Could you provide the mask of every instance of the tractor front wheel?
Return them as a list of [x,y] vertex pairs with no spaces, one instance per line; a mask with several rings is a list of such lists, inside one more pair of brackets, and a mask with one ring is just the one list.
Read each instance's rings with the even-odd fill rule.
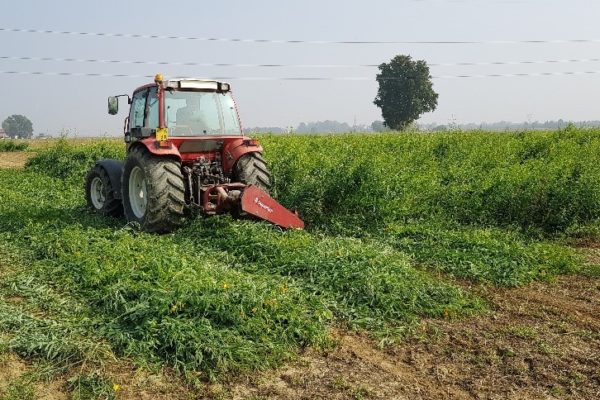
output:
[[149,232],[170,232],[181,224],[184,214],[185,198],[185,189],[180,164],[177,160],[165,157],[158,157],[151,154],[144,148],[136,147],[129,152],[125,163],[122,181],[122,191],[124,211],[128,221],[139,223],[142,229]]
[[119,217],[123,215],[123,207],[120,199],[115,198],[115,194],[113,186],[108,174],[102,166],[96,165],[89,172],[86,177],[85,187],[86,199],[87,204],[90,209],[99,213],[115,217]]

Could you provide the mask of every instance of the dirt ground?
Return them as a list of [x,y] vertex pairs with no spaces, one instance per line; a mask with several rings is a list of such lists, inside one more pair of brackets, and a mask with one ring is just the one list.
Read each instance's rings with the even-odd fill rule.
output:
[[551,283],[536,283],[523,288],[482,290],[481,295],[488,300],[493,310],[490,314],[458,321],[424,321],[421,326],[422,334],[390,349],[379,350],[370,339],[349,332],[338,332],[339,347],[326,353],[309,353],[302,355],[298,361],[279,370],[222,388],[236,399],[262,398],[275,399],[516,399],[600,399],[600,279],[581,276],[562,277]]
[[0,152],[0,168],[23,168],[27,160],[36,153],[28,152]]

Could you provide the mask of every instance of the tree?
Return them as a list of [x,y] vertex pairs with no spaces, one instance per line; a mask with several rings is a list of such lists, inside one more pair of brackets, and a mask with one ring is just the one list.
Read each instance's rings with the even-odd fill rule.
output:
[[31,121],[26,117],[22,115],[11,115],[2,122],[2,127],[6,134],[13,138],[19,137],[24,138],[31,138],[33,135],[33,126]]
[[421,114],[436,110],[438,95],[433,89],[428,66],[424,60],[413,61],[410,56],[398,55],[388,63],[383,63],[378,67],[380,72],[376,77],[379,87],[374,103],[381,109],[385,125],[393,129],[402,130],[418,119]]
[[371,127],[372,131],[377,132],[384,132],[389,130],[388,126],[387,128],[384,122],[382,121],[376,120],[378,121],[374,121],[371,123]]

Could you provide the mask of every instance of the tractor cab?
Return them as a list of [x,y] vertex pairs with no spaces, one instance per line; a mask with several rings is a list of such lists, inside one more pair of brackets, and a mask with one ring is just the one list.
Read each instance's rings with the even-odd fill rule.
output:
[[[149,137],[156,134],[157,130],[166,128],[168,136],[177,137],[224,136],[241,136],[242,132],[238,113],[228,83],[201,79],[174,79],[163,81],[162,76],[156,75],[155,84],[144,85],[135,90],[132,97],[127,96],[130,107],[130,111],[125,123],[125,141],[129,142],[141,138]],[[118,111],[118,98],[125,95],[109,97],[108,105],[109,113],[115,115]]]

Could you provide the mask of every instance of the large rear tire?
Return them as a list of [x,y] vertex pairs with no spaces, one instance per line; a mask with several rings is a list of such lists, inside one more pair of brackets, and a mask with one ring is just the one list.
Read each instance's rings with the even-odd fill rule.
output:
[[185,200],[185,188],[180,164],[177,160],[166,157],[158,157],[151,154],[144,148],[136,147],[130,150],[125,163],[122,181],[123,208],[128,222],[138,222],[142,229],[149,232],[156,232],[160,233],[169,232],[181,225],[184,214]]
[[239,158],[235,166],[235,180],[247,184],[251,184],[268,193],[271,188],[271,175],[266,165],[266,162],[260,153],[255,152],[251,153],[248,153]]
[[99,165],[95,165],[88,173],[86,177],[85,185],[86,201],[89,208],[101,214],[115,217],[119,217],[123,215],[123,206],[120,199],[115,198],[115,191],[109,176],[105,169]]

